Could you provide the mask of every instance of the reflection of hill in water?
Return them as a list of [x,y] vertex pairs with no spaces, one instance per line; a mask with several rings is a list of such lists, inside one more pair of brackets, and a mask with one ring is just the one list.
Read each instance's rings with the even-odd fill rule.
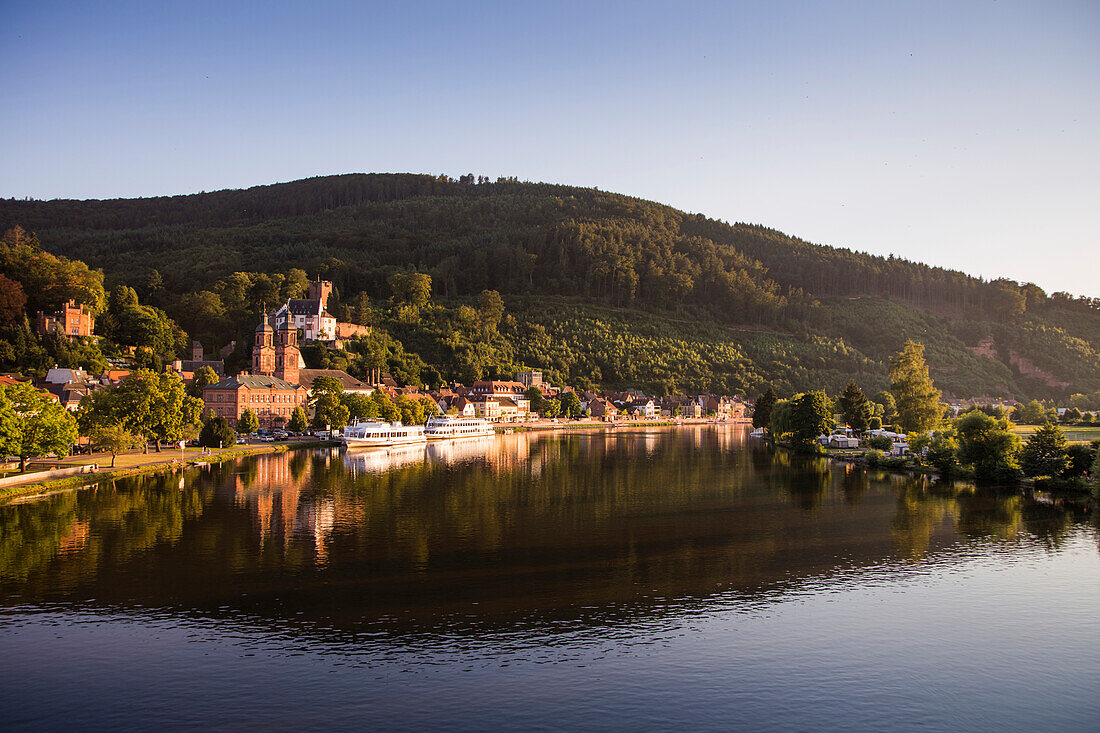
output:
[[95,599],[94,604],[240,612],[255,618],[314,620],[327,627],[435,623],[447,619],[475,625],[650,612],[695,598],[758,599],[862,568],[921,566],[908,563],[966,553],[971,537],[1021,542],[1032,536],[1056,547],[1073,524],[1064,511],[1011,497],[992,498],[935,490],[925,482],[766,451],[745,441],[743,431],[708,427],[695,430],[589,433],[562,436],[526,434],[405,448],[378,456],[327,451],[264,456],[188,473],[182,489],[179,476],[137,480],[0,509],[0,592],[6,603]]

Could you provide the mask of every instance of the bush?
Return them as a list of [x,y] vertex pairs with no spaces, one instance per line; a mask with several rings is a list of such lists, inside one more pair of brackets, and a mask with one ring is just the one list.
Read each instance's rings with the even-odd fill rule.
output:
[[870,448],[885,452],[891,450],[893,446],[893,440],[886,436],[874,436],[863,441]]
[[885,456],[881,450],[873,449],[867,452],[865,457],[868,466],[875,467],[882,465]]
[[235,445],[238,436],[229,426],[226,418],[219,416],[210,416],[204,424],[199,439],[200,446],[212,448],[225,447]]

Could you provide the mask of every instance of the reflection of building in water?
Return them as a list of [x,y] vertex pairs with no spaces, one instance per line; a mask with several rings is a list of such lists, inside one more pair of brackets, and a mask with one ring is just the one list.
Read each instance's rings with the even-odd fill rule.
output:
[[427,447],[427,457],[431,462],[446,464],[454,464],[484,457],[491,451],[497,439],[495,435],[459,440],[431,442]]
[[291,469],[291,454],[260,456],[242,465],[244,470],[234,475],[233,498],[236,504],[248,508],[254,525],[259,535],[262,549],[270,537],[281,541],[284,551],[294,537],[309,537],[314,541],[317,564],[326,564],[328,556],[327,543],[337,522],[338,507],[334,499],[321,496],[302,496],[302,488],[310,477],[312,463],[306,463],[297,479]]
[[425,461],[427,446],[423,443],[397,446],[359,449],[351,449],[344,453],[343,462],[353,476],[361,472],[378,473]]

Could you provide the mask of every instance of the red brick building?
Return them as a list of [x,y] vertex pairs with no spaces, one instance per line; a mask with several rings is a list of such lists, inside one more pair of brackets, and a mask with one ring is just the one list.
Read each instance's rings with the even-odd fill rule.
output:
[[94,317],[87,307],[71,299],[57,312],[49,315],[39,310],[36,320],[36,326],[39,333],[45,335],[52,332],[63,333],[70,338],[91,336],[94,328]]
[[299,365],[300,353],[297,343],[297,330],[287,322],[277,331],[271,327],[266,314],[256,329],[253,350],[253,373],[230,377],[205,388],[203,394],[205,409],[226,418],[231,426],[235,427],[244,411],[249,408],[257,415],[261,428],[279,427],[286,423],[297,406],[307,407],[308,388],[299,384]]
[[260,428],[280,427],[288,421],[296,406],[307,407],[308,389],[273,376],[240,374],[204,388],[203,397],[206,409],[226,418],[231,427],[235,427],[244,411],[249,408],[258,416]]

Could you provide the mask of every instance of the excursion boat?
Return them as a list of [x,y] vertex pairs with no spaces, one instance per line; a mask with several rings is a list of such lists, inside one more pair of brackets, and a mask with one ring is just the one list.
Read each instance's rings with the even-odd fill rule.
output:
[[493,436],[495,432],[491,424],[482,418],[460,417],[445,415],[430,418],[424,428],[424,433],[428,440],[436,440]]
[[381,422],[359,422],[344,429],[342,440],[348,448],[367,447],[383,447],[421,443],[426,443],[425,430],[424,426],[404,426],[401,421],[391,423]]

